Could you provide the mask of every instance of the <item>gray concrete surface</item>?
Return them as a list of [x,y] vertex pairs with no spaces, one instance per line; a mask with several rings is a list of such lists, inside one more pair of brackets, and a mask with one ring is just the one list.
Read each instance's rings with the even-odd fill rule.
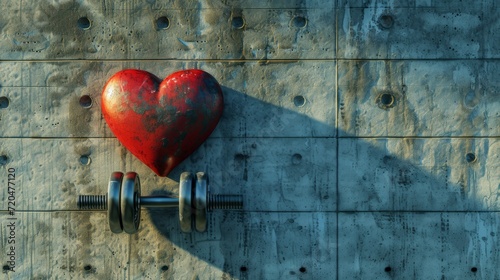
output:
[[[499,21],[500,7],[496,1],[375,0],[213,1],[31,1],[3,0],[0,21],[0,225],[0,261],[4,267],[3,279],[499,279],[500,243],[499,235],[500,143]],[[166,178],[158,177],[122,147],[102,120],[99,95],[107,79],[123,68],[140,68],[162,77],[179,69],[199,68],[213,74],[224,88],[225,108],[223,116],[212,136]],[[213,192],[242,194],[246,203],[242,212],[211,214],[207,233],[180,234],[176,211],[142,210],[141,230],[134,236],[111,234],[104,212],[77,212],[76,195],[105,193],[110,171],[138,171],[145,194],[178,194],[177,180],[182,171],[208,171]],[[10,168],[16,168],[15,191],[15,272],[7,270],[11,241],[8,185]],[[155,21],[163,15],[169,18],[169,28],[160,30]],[[90,29],[82,29],[77,20],[85,16],[91,21]],[[83,108],[79,98],[88,95],[92,100],[91,108]],[[233,25],[232,18],[241,16],[245,24],[240,30]]]

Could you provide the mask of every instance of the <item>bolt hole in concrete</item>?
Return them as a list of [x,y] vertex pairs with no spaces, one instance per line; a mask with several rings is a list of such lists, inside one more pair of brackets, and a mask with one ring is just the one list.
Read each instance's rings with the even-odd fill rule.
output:
[[84,265],[84,270],[87,271],[91,271],[92,270],[92,266],[90,265],[86,265],[85,267]]
[[299,153],[295,154],[292,157],[292,162],[294,165],[298,165],[301,162],[302,158],[301,154],[297,154]]
[[472,267],[471,270],[471,272],[475,273],[475,271],[476,273],[478,269],[476,267]]
[[10,270],[10,266],[8,265],[4,265],[3,267],[3,271],[7,271]]
[[384,271],[387,272],[391,272],[392,270],[393,269],[389,266],[388,266],[384,268]]
[[300,267],[299,271],[302,273],[304,273],[308,270],[304,267]]
[[466,157],[466,161],[469,163],[473,163],[476,162],[477,158],[475,154],[473,153],[467,153],[465,159]]
[[245,272],[249,269],[245,266],[241,266],[240,269],[241,272]]
[[79,160],[80,164],[85,165],[89,165],[91,162],[91,158],[87,155],[82,155]]
[[1,97],[0,98],[0,109],[4,109],[8,107],[10,103],[9,99],[7,97],[3,96]]
[[378,20],[378,24],[379,24],[381,28],[386,29],[388,29],[392,27],[394,23],[394,20],[392,16],[387,14],[383,14],[385,15],[381,15]]
[[93,104],[92,98],[88,95],[84,95],[80,97],[79,102],[80,106],[84,108],[88,108],[92,107],[92,102]]
[[307,25],[307,21],[308,22],[306,18],[302,16],[295,16],[292,20],[291,22],[292,26],[299,28],[303,28]]
[[387,109],[393,107],[395,102],[395,98],[393,94],[389,93],[383,93],[379,95],[377,99],[377,103],[378,103],[380,108],[385,109]]
[[160,17],[156,20],[156,26],[157,30],[167,30],[170,25],[170,23],[168,17],[164,16]]
[[295,106],[297,107],[301,107],[305,105],[306,101],[304,97],[300,95],[299,96],[295,96],[293,100]]
[[7,163],[9,159],[6,155],[0,155],[0,166],[2,166],[6,164],[7,164]]
[[90,20],[86,17],[82,17],[78,19],[77,24],[78,27],[83,30],[87,30],[90,29],[91,25],[91,24]]
[[170,268],[166,265],[165,265],[161,267],[161,268],[162,271],[166,271]]
[[232,27],[236,29],[241,29],[245,26],[245,22],[243,18],[240,16],[234,16],[236,17],[232,17],[231,22]]

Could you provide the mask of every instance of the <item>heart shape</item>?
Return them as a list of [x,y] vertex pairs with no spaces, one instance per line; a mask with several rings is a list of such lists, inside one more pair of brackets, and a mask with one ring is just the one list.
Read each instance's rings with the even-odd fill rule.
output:
[[160,176],[167,176],[171,170],[186,158],[206,140],[215,128],[222,114],[223,108],[223,97],[221,87],[213,76],[203,71],[195,69],[179,71],[170,75],[162,81],[154,75],[146,71],[133,69],[127,69],[118,72],[110,78],[103,89],[101,106],[104,117],[111,130],[122,144],[133,154]]

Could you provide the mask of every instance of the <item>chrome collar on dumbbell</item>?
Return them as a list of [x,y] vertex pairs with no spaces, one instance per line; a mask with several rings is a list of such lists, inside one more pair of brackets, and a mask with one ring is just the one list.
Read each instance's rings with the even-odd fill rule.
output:
[[77,205],[79,209],[84,210],[107,209],[110,229],[114,233],[120,233],[123,231],[130,234],[136,233],[139,227],[141,207],[178,207],[180,225],[182,232],[191,232],[194,223],[195,229],[200,232],[206,231],[207,225],[207,211],[214,209],[242,209],[243,203],[241,195],[210,195],[208,191],[209,186],[208,181],[208,176],[202,172],[196,173],[196,180],[193,179],[194,176],[189,172],[185,172],[181,174],[179,186],[179,198],[163,196],[140,196],[141,190],[139,176],[134,172],[128,172],[125,176],[120,172],[114,172],[111,176],[108,187],[108,195],[79,195]]

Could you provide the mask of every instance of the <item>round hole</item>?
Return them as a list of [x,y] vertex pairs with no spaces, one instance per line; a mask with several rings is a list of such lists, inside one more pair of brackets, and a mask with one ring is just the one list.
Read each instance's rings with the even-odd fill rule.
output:
[[299,271],[302,273],[305,273],[307,271],[305,267],[300,267]]
[[392,270],[393,269],[389,266],[388,266],[384,268],[384,271],[387,272],[391,272]]
[[4,271],[10,270],[10,266],[8,265],[4,265],[3,268]]
[[88,95],[84,95],[80,97],[79,102],[80,106],[84,108],[88,108],[92,107],[92,98]]
[[395,102],[395,98],[393,94],[389,93],[383,93],[379,95],[377,99],[377,103],[378,103],[380,108],[385,109],[387,109],[393,107]]
[[297,16],[292,19],[292,25],[295,27],[302,28],[306,26],[307,24],[307,19],[305,17],[301,16]]
[[85,267],[84,265],[84,270],[87,271],[88,271],[92,270],[92,266],[90,265],[86,265]]
[[237,29],[241,29],[245,26],[245,22],[243,18],[240,16],[234,16],[236,17],[232,17],[231,24],[233,28]]
[[477,159],[474,153],[467,153],[465,159],[466,157],[466,161],[469,163],[474,163]]
[[166,271],[170,268],[166,265],[165,265],[161,267],[161,268],[162,271]]
[[159,17],[156,21],[156,26],[157,30],[164,30],[168,28],[170,24],[169,21],[169,19],[165,16],[161,16],[163,17]]
[[7,164],[7,163],[9,159],[6,155],[0,155],[0,165],[4,165]]
[[380,100],[381,104],[385,105],[386,106],[390,106],[394,103],[394,99],[393,95],[386,93],[384,94],[382,94]]
[[79,160],[82,165],[89,165],[91,162],[91,158],[87,155],[82,155]]
[[0,98],[0,109],[3,109],[8,107],[10,103],[9,99],[7,97],[3,96],[1,97]]
[[379,25],[383,28],[386,29],[388,29],[392,27],[394,23],[394,20],[392,16],[387,14],[385,15],[381,15],[378,20]]
[[478,268],[477,270],[477,267],[473,267],[471,268],[471,272],[473,272],[473,273],[477,272]]
[[297,154],[299,153],[295,154],[292,157],[292,163],[295,165],[299,164],[301,162],[302,158],[301,154]]
[[296,107],[300,107],[304,106],[304,105],[306,101],[304,97],[300,95],[299,96],[295,96],[293,100],[294,103]]
[[90,20],[86,17],[82,17],[78,19],[77,24],[80,29],[85,30],[86,30],[90,29],[91,25],[91,24]]
[[248,270],[246,266],[241,266],[240,269],[241,272],[246,272]]

